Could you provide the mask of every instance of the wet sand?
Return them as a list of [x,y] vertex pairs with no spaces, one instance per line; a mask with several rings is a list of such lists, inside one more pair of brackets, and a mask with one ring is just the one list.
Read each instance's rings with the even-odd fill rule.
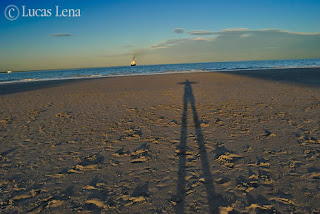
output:
[[75,81],[28,83],[0,86],[0,213],[26,212],[63,213],[221,213],[319,213],[320,189],[320,68],[253,71],[178,74],[120,77]]

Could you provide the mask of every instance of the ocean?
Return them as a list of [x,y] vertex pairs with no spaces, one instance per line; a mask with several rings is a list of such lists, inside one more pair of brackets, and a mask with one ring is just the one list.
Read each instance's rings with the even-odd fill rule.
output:
[[145,75],[169,73],[196,72],[234,71],[235,70],[258,70],[280,68],[297,68],[320,67],[320,59],[297,59],[295,60],[274,60],[252,61],[217,62],[199,63],[177,64],[146,65],[138,65],[133,67],[129,66],[108,67],[88,68],[53,70],[32,71],[5,73],[0,73],[0,84],[7,84],[20,82],[44,81],[89,78],[96,78],[116,76]]

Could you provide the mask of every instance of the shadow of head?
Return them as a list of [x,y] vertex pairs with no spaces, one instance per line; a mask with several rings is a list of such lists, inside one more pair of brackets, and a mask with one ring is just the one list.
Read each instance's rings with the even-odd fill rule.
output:
[[189,85],[198,83],[196,82],[192,82],[191,80],[191,83],[188,79],[184,82],[181,82],[176,84],[187,85],[185,86]]

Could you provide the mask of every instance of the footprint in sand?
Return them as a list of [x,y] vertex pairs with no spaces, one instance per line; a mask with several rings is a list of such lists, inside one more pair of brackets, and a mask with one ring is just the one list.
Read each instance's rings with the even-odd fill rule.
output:
[[67,172],[70,173],[83,173],[87,171],[99,170],[99,165],[104,159],[101,155],[97,154],[91,154],[93,155],[89,155],[84,158],[83,161],[76,165],[71,169]]
[[146,143],[144,143],[134,151],[131,154],[130,152],[131,158],[132,158],[131,163],[140,163],[145,162],[152,158],[152,154],[151,156],[149,148],[150,146]]
[[55,114],[55,117],[60,118],[72,118],[73,117],[72,112],[63,112]]
[[234,153],[223,146],[222,145],[218,145],[215,150],[214,153],[216,154],[215,157],[218,162],[223,166],[225,166],[229,168],[233,168],[236,161],[237,162],[240,158],[241,160],[242,156]]
[[126,206],[129,206],[135,203],[143,202],[146,201],[149,196],[150,196],[149,191],[149,184],[147,181],[146,183],[138,185],[133,191],[133,192],[130,197],[127,198],[128,204],[127,202]]

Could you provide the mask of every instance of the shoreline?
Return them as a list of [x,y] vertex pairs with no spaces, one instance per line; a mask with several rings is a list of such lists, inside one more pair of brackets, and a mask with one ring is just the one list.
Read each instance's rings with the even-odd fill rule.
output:
[[[12,82],[0,83],[0,95],[15,93],[21,91],[32,90],[40,88],[45,85],[49,87],[58,85],[63,84],[67,84],[75,82],[84,81],[96,80],[108,78],[117,78],[143,76],[171,75],[197,74],[201,75],[203,73],[226,73],[243,75],[248,74],[252,74],[256,73],[264,76],[273,75],[280,75],[284,73],[290,74],[286,72],[303,72],[307,71],[312,73],[316,75],[316,80],[320,78],[317,72],[320,68],[320,67],[310,67],[302,68],[274,68],[252,69],[241,69],[223,70],[219,70],[211,71],[213,70],[203,71],[195,71],[175,72],[153,73],[144,74],[146,73],[139,74],[119,75],[102,76],[86,77],[73,78],[59,79],[45,80],[23,81],[16,81]],[[296,79],[297,83],[302,80]],[[19,91],[19,85],[22,88]],[[317,87],[317,81],[315,85]]]
[[[285,67],[263,68],[249,68],[241,69],[243,68],[227,69],[216,69],[218,70],[210,69],[189,70],[181,71],[170,71],[151,73],[141,73],[119,74],[112,74],[104,76],[100,74],[93,74],[89,76],[83,76],[71,77],[63,78],[41,79],[26,79],[11,81],[7,81],[0,82],[0,86],[2,84],[13,84],[23,82],[33,82],[52,81],[56,81],[84,79],[89,79],[104,78],[115,77],[136,76],[152,75],[171,74],[175,74],[196,73],[217,72],[221,72],[252,71],[274,70],[278,70],[299,69],[319,69],[320,67],[320,66],[305,66],[295,67],[287,66],[289,67]],[[44,70],[44,72],[47,71],[51,71],[49,70]],[[29,72],[34,72],[32,71],[26,71]],[[57,71],[59,70],[55,70],[53,71]],[[37,72],[39,71],[34,71]],[[7,72],[2,72],[5,73]]]

